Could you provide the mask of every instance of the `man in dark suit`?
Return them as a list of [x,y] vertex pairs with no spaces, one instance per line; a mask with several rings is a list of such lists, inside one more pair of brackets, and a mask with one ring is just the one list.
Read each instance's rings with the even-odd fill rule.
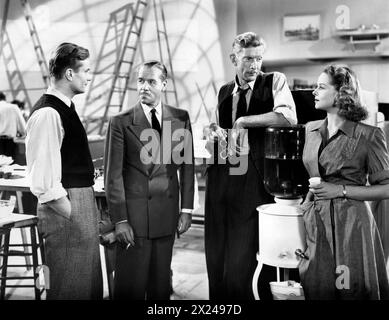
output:
[[161,96],[167,85],[167,72],[165,66],[156,60],[142,63],[138,71],[137,87],[140,101],[129,110],[121,113],[111,118],[107,134],[105,156],[105,186],[110,214],[115,226],[116,237],[118,242],[114,286],[114,299],[155,299],[162,300],[169,299],[170,291],[170,269],[174,239],[176,230],[180,233],[187,231],[191,224],[191,214],[193,209],[194,187],[194,172],[193,143],[189,116],[187,112],[167,105],[161,102]]
[[[264,141],[264,128],[273,125],[288,125],[297,123],[294,103],[284,75],[278,72],[270,73],[261,72],[262,59],[265,49],[265,42],[253,32],[247,32],[237,36],[234,40],[230,57],[237,75],[234,80],[221,87],[218,95],[217,122],[210,125],[209,145],[218,145],[217,139],[223,140],[228,135],[228,145],[241,147],[234,157],[220,157],[220,150],[213,148],[215,162],[207,168],[207,174],[205,206],[205,247],[209,286],[210,299],[230,298],[247,300],[253,298],[251,283],[256,265],[256,254],[258,250],[258,217],[256,209],[261,204],[273,202],[272,197],[265,191],[263,183]],[[261,285],[261,280],[267,271],[265,266],[261,274],[259,291],[263,298],[263,288],[268,287],[268,279]],[[265,289],[265,295],[269,298],[270,291]],[[233,129],[231,134],[227,134],[227,129]],[[233,137],[242,137],[237,140]]]

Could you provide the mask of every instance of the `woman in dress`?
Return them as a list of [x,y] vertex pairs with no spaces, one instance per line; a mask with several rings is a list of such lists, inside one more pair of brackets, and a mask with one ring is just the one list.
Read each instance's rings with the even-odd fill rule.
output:
[[378,200],[389,198],[389,158],[384,135],[382,129],[361,123],[367,116],[367,112],[361,105],[359,84],[356,76],[347,66],[332,65],[327,67],[319,77],[317,87],[314,91],[316,109],[324,110],[328,113],[326,119],[307,123],[303,160],[310,177],[321,177],[321,183],[315,186],[310,186],[310,190],[303,205],[307,247],[305,254],[307,258],[302,260],[299,266],[300,275],[306,298],[311,299],[389,299],[389,283],[381,241],[370,207],[366,201]]

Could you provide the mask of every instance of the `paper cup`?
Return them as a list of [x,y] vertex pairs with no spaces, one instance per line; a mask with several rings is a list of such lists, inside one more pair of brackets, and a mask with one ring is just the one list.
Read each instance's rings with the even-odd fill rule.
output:
[[313,177],[309,179],[309,186],[312,187],[316,186],[321,183],[321,178],[319,177]]

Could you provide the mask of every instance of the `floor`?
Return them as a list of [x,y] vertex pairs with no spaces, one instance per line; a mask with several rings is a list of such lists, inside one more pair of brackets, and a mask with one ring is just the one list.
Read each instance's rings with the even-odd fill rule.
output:
[[[172,267],[173,275],[173,289],[174,293],[171,297],[172,300],[204,300],[208,299],[208,284],[205,261],[204,246],[204,227],[200,224],[192,224],[192,227],[178,239],[176,239],[173,251]],[[34,290],[31,288],[7,288],[6,295],[6,299],[13,300],[30,300],[34,299]],[[101,245],[101,251],[104,286],[104,299],[109,299],[107,280],[105,269],[105,263],[103,247]],[[31,271],[27,271],[23,268],[9,268],[9,275],[31,274]],[[11,240],[15,243],[21,243],[21,238],[19,230],[13,230],[11,234]],[[10,263],[23,263],[24,258],[16,257],[12,257]],[[26,279],[10,282],[10,284],[16,284],[26,283]],[[196,212],[201,215],[202,207]],[[203,194],[200,194],[200,201],[203,201]],[[45,299],[45,293],[41,298]]]
[[204,228],[194,225],[189,229],[187,233],[182,235],[175,243],[172,262],[173,278],[173,287],[174,293],[171,299],[174,300],[201,300],[208,299],[208,283],[205,260],[204,247]]

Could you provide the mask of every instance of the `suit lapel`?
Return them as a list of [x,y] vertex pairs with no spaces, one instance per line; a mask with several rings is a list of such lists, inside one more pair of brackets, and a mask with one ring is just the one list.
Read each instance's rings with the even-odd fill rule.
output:
[[138,103],[134,106],[132,116],[130,116],[130,119],[128,127],[134,134],[143,145],[144,145],[148,142],[146,141],[142,141],[140,138],[143,130],[151,127],[146,117],[140,104],[141,103]]
[[[146,150],[148,150],[149,157],[153,156],[149,146],[146,145],[150,142],[143,140],[141,140],[141,136],[142,132],[146,129],[151,129],[151,126],[146,117],[140,103],[137,103],[132,109],[129,115],[129,120],[127,128],[136,136],[135,142],[137,139],[139,143],[139,151],[140,153],[143,147]],[[145,164],[142,160],[144,172],[148,176],[154,164]],[[155,160],[153,158],[153,163]],[[141,154],[138,155],[141,156]]]

